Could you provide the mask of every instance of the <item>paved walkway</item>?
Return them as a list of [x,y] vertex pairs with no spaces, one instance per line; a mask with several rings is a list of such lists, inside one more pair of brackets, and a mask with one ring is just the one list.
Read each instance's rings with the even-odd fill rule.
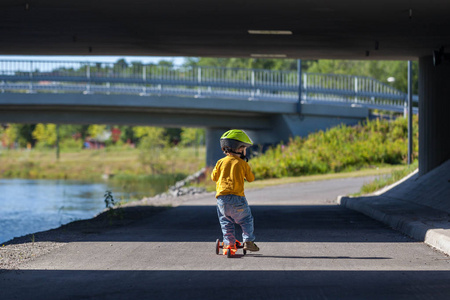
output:
[[97,235],[90,235],[83,240],[70,243],[51,253],[21,265],[18,271],[0,272],[0,291],[3,299],[214,299],[225,297],[232,299],[445,299],[450,295],[450,262],[449,257],[386,226],[360,213],[336,204],[336,196],[356,192],[366,179],[357,178],[295,184],[248,191],[247,197],[254,213],[257,242],[262,251],[230,259],[215,254],[215,239],[221,235],[212,194],[204,195],[147,219]]

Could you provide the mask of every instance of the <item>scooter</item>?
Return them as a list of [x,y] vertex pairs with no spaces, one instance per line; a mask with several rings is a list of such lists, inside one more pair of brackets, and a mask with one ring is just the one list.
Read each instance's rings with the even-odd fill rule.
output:
[[239,249],[243,249],[243,254],[246,255],[247,251],[244,249],[243,248],[243,243],[242,243],[237,240],[236,239],[235,248],[228,246],[227,246],[224,248],[224,243],[217,239],[216,242],[216,254],[219,255],[220,251],[220,249],[223,249],[223,255],[226,255],[228,259],[229,258],[230,258],[235,255],[236,255],[237,250]]

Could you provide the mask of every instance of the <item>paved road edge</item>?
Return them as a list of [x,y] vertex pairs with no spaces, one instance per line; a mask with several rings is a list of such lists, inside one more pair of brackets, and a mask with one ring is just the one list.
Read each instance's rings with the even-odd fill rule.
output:
[[419,241],[423,241],[426,244],[450,256],[450,222],[448,214],[444,212],[435,210],[431,208],[395,199],[380,196],[374,197],[358,197],[338,196],[337,204],[362,213],[391,227]]

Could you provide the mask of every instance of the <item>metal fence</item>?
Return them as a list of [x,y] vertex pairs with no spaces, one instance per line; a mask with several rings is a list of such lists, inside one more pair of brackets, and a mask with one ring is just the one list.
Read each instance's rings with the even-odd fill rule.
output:
[[[255,100],[290,101],[299,101],[299,82],[298,73],[294,71],[275,71],[271,70],[207,67],[181,67],[150,65],[120,61],[115,63],[60,61],[34,61],[0,60],[0,92],[53,93],[65,93],[70,92],[87,94],[92,93],[153,95],[175,95],[197,97],[216,97]],[[374,108],[393,110],[404,110],[407,94],[372,78],[355,76],[328,74],[302,73],[301,102],[321,102],[325,103],[362,105]]]

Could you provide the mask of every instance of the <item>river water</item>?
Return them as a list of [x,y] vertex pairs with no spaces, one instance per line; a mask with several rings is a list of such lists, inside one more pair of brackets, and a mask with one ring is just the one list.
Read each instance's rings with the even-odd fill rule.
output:
[[124,200],[123,197],[128,195],[119,188],[112,187],[105,183],[85,183],[72,181],[56,180],[1,179],[0,180],[0,243],[3,243],[13,238],[58,227],[69,222],[82,219],[88,219],[93,217],[105,208],[104,195],[106,190],[112,190],[115,200]]

